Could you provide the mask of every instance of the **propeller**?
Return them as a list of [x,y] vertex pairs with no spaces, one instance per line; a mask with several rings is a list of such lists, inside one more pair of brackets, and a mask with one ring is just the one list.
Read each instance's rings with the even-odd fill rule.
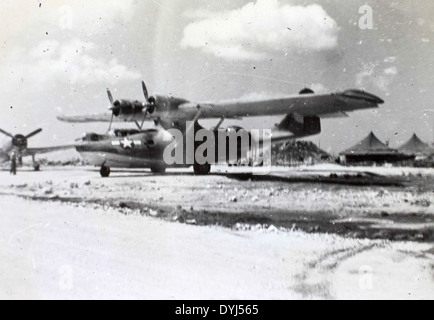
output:
[[28,139],[42,132],[44,130],[40,128],[41,129],[38,129],[31,133],[24,137],[27,139]]
[[146,107],[145,108],[145,119],[148,114],[149,113],[153,113],[155,109],[155,100],[153,97],[149,97],[148,91],[146,85],[144,81],[142,81],[142,87],[145,99],[147,103]]
[[116,111],[115,110],[116,108],[114,104],[114,100],[112,95],[109,89],[107,89],[107,94],[111,105],[110,109],[112,112],[110,123],[109,127],[108,132],[110,132],[112,127],[113,121],[115,114]]
[[146,85],[144,81],[142,81],[142,87],[145,98],[148,103],[150,103],[149,98],[148,90],[147,89]]
[[143,120],[141,125],[140,125],[137,123],[136,123],[140,130],[141,130],[148,115],[150,113],[152,114],[155,110],[155,102],[154,98],[149,97],[149,95],[148,90],[144,81],[142,81],[142,88],[146,103],[148,103],[144,106],[145,114]]
[[[142,81],[142,88],[145,99],[145,102],[141,106],[141,110],[144,110],[145,112],[142,125],[137,124],[140,130],[143,126],[144,122],[145,122],[148,115],[150,113],[152,114],[155,110],[155,99],[149,96],[148,90],[144,81]],[[109,109],[112,113],[109,128],[110,132],[113,124],[114,117],[118,117],[121,113],[123,107],[127,108],[127,106],[123,106],[124,101],[115,101],[109,89],[107,89],[107,93],[110,103],[110,107]],[[129,108],[133,108],[132,109],[133,114],[138,106],[135,101],[134,103],[129,104]]]
[[9,137],[12,139],[12,145],[17,148],[21,150],[27,148],[28,140],[28,139],[33,137],[43,131],[43,129],[38,129],[29,134],[25,136],[20,134],[15,135],[15,136],[1,129],[0,128],[0,132]]
[[109,109],[112,113],[110,123],[108,132],[109,131],[110,133],[111,130],[114,118],[119,116],[121,112],[121,104],[119,101],[115,101],[111,92],[108,88],[107,90],[107,94],[110,102],[110,106]]
[[0,132],[7,136],[11,138],[13,138],[15,137],[11,134],[1,129],[0,128]]

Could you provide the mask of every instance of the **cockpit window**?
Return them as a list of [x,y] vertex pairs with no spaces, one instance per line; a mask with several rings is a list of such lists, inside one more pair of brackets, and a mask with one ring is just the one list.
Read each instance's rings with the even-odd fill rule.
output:
[[140,133],[140,131],[132,129],[133,130],[115,130],[114,132],[115,136],[120,138],[127,137],[131,135],[134,135]]

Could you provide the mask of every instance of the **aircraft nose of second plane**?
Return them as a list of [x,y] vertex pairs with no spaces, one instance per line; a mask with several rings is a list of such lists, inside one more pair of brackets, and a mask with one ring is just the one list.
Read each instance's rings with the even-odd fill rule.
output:
[[22,149],[26,148],[28,144],[27,140],[24,136],[20,135],[16,135],[12,140],[12,142],[13,146],[17,148]]

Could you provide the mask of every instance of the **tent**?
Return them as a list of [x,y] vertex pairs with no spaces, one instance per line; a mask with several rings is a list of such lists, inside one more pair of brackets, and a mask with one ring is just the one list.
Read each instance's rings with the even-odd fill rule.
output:
[[407,160],[414,160],[414,156],[402,153],[395,149],[389,147],[378,139],[372,131],[367,137],[354,146],[340,154],[345,159],[344,161],[348,163],[357,162],[382,163],[395,162]]
[[415,133],[412,138],[398,149],[401,152],[406,154],[421,155],[428,155],[434,153],[434,149],[433,149],[428,145],[430,144],[424,143]]

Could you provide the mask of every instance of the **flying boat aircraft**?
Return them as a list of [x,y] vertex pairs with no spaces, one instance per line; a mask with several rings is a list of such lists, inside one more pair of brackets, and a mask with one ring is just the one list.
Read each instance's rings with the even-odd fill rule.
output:
[[[375,95],[359,90],[348,90],[341,92],[329,94],[315,94],[311,89],[305,88],[297,95],[273,99],[250,101],[232,101],[195,103],[181,98],[160,95],[150,96],[146,85],[142,81],[142,88],[145,101],[129,100],[114,100],[110,90],[107,91],[110,104],[110,113],[97,115],[73,116],[61,116],[57,118],[63,122],[75,123],[108,122],[110,132],[114,122],[132,122],[136,124],[138,131],[119,138],[107,135],[99,136],[94,134],[94,142],[90,135],[77,147],[77,151],[86,159],[96,165],[101,165],[101,175],[106,176],[110,175],[110,166],[117,167],[131,167],[150,168],[154,172],[164,172],[168,166],[164,163],[163,156],[164,151],[175,137],[170,138],[171,134],[169,130],[178,129],[186,137],[189,132],[193,130],[193,136],[200,130],[204,128],[199,124],[199,120],[208,119],[215,119],[219,121],[216,127],[210,130],[216,134],[226,119],[237,119],[251,117],[282,116],[283,120],[273,128],[271,142],[277,143],[319,134],[321,130],[321,119],[348,117],[348,112],[366,109],[377,108],[385,102]],[[195,174],[201,175],[210,173],[212,163],[197,163],[192,164],[179,164],[175,166],[194,167]],[[149,130],[142,130],[146,121],[153,121],[156,128]],[[233,127],[223,130],[239,132],[243,128]],[[200,144],[195,143],[193,153],[199,148]],[[184,153],[192,151],[184,149]]]

